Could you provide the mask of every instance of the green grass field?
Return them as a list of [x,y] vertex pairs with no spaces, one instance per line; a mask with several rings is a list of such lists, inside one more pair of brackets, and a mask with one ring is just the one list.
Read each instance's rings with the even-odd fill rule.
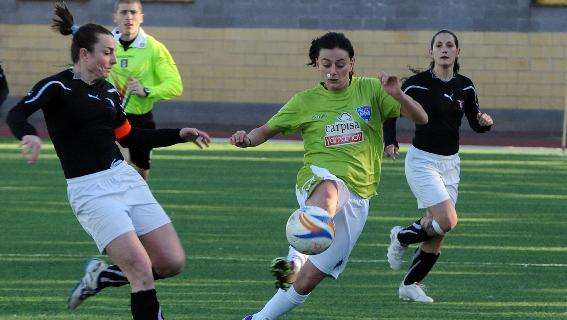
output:
[[[567,158],[557,154],[486,151],[462,151],[462,172],[458,210],[460,218],[459,225],[449,236],[438,264],[425,283],[436,302],[430,305],[403,303],[397,299],[397,288],[404,273],[388,269],[385,257],[390,227],[408,223],[418,218],[415,201],[404,178],[402,160],[384,162],[379,197],[373,198],[369,220],[348,265],[340,280],[324,282],[305,303],[282,319],[567,319]],[[241,319],[243,315],[261,307],[275,291],[267,267],[272,258],[287,252],[284,230],[285,221],[296,206],[293,187],[296,173],[303,159],[299,144],[272,144],[256,149],[239,150],[220,143],[205,151],[186,146],[155,151],[150,187],[172,218],[188,255],[187,269],[181,276],[158,282],[157,289],[167,319]],[[128,287],[109,289],[89,300],[74,313],[66,311],[67,291],[81,275],[85,259],[97,253],[96,247],[74,218],[67,201],[65,180],[53,150],[47,145],[38,164],[29,167],[21,158],[15,140],[0,140],[0,319],[130,319]]]

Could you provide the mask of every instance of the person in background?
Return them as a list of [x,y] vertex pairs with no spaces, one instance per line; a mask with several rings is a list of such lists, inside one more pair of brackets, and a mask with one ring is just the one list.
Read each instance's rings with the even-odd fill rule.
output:
[[[145,33],[141,27],[144,17],[140,0],[116,0],[114,7],[114,21],[117,26],[112,32],[117,42],[116,51],[117,62],[113,67],[110,73],[109,81],[114,84],[123,98],[122,104],[131,125],[137,128],[156,129],[152,111],[155,102],[181,96],[183,89],[182,81],[176,65],[171,55],[165,46],[153,37]],[[131,146],[126,150],[122,150],[131,164],[135,166],[144,179],[148,181],[151,164],[151,149],[143,146]]]
[[[459,132],[462,117],[465,116],[470,126],[475,132],[482,133],[490,130],[494,122],[489,115],[480,111],[475,86],[470,79],[460,74],[458,59],[460,53],[458,37],[450,30],[441,30],[433,36],[430,43],[429,52],[432,60],[429,69],[407,79],[402,86],[403,91],[421,104],[427,113],[430,122],[416,125],[415,135],[405,159],[405,173],[407,181],[417,200],[418,209],[425,209],[425,215],[406,227],[396,226],[391,229],[387,258],[391,268],[398,271],[401,267],[404,253],[409,244],[420,244],[413,257],[408,271],[399,287],[398,293],[400,299],[425,303],[430,303],[434,300],[426,294],[422,287],[422,281],[434,266],[440,255],[442,243],[447,233],[456,227],[458,218],[455,206],[457,200],[460,177]],[[385,155],[395,159],[399,154],[395,127],[397,119],[388,119],[384,125]]]
[[9,93],[9,90],[7,80],[5,76],[4,69],[3,71],[1,64],[0,67],[0,118],[2,114],[2,105],[7,98]]

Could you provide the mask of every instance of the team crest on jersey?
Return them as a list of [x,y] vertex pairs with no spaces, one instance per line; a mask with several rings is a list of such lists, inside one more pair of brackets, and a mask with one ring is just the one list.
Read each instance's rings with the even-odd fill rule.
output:
[[367,123],[368,123],[371,117],[371,107],[367,105],[362,105],[358,107],[357,106],[356,110],[360,117]]
[[120,60],[120,64],[121,68],[127,68],[128,66],[128,59],[125,58]]
[[463,111],[464,107],[464,100],[457,100],[458,104],[457,103],[457,108],[461,111]]
[[356,121],[354,121],[353,117],[349,113],[345,112],[338,116],[336,122],[325,126],[325,147],[332,147],[349,144],[358,143],[363,141],[363,133],[361,129],[360,124]]

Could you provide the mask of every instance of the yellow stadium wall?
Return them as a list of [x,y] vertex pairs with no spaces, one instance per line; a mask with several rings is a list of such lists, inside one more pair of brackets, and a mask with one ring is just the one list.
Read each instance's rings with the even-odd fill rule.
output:
[[[276,104],[284,103],[297,91],[310,87],[317,81],[317,76],[311,68],[305,66],[310,40],[326,31],[294,29],[262,29],[148,27],[144,29],[166,45],[176,60],[184,81],[184,95],[178,100],[204,102],[259,103]],[[484,108],[501,109],[541,109],[558,110],[563,108],[567,69],[567,33],[469,32],[458,32],[461,48],[461,73],[472,78],[477,87],[481,104]],[[45,25],[12,25],[0,24],[0,60],[6,72],[12,96],[23,96],[36,81],[60,70],[70,62],[69,51],[70,38],[57,35]],[[344,31],[355,45],[357,74],[371,76],[382,70],[404,76],[411,75],[406,66],[425,68],[429,63],[427,49],[433,31]]]

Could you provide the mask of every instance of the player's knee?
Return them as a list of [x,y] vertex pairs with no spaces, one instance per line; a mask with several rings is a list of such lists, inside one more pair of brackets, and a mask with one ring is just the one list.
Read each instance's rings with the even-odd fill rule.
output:
[[436,219],[431,217],[427,217],[422,220],[422,226],[425,230],[428,235],[432,237],[439,236],[444,236],[445,234],[453,229],[457,222],[456,215],[454,220],[450,219]]
[[455,215],[451,215],[448,219],[448,222],[446,228],[448,229],[444,232],[448,232],[452,230],[456,227],[458,222],[458,218],[456,214],[453,214]]
[[440,226],[445,233],[450,231],[455,228],[458,222],[458,217],[456,212],[453,208],[453,210],[448,210],[441,219],[438,220]]
[[179,274],[184,270],[185,266],[185,257],[177,257],[175,258],[170,260],[165,264],[161,266],[155,267],[154,270],[160,277],[166,278],[175,276]]
[[326,210],[329,214],[333,215],[336,211],[338,196],[338,191],[336,185],[333,181],[322,181],[316,188],[307,202],[310,205],[314,205]]
[[161,278],[166,278],[175,276],[179,274],[184,270],[186,261],[185,255],[182,251],[174,255],[171,255],[166,258],[158,259],[160,260],[153,263],[153,271]]
[[456,218],[453,225],[453,220],[449,219],[438,220],[436,219],[432,219],[432,221],[431,225],[436,235],[443,236],[450,231],[456,226]]

